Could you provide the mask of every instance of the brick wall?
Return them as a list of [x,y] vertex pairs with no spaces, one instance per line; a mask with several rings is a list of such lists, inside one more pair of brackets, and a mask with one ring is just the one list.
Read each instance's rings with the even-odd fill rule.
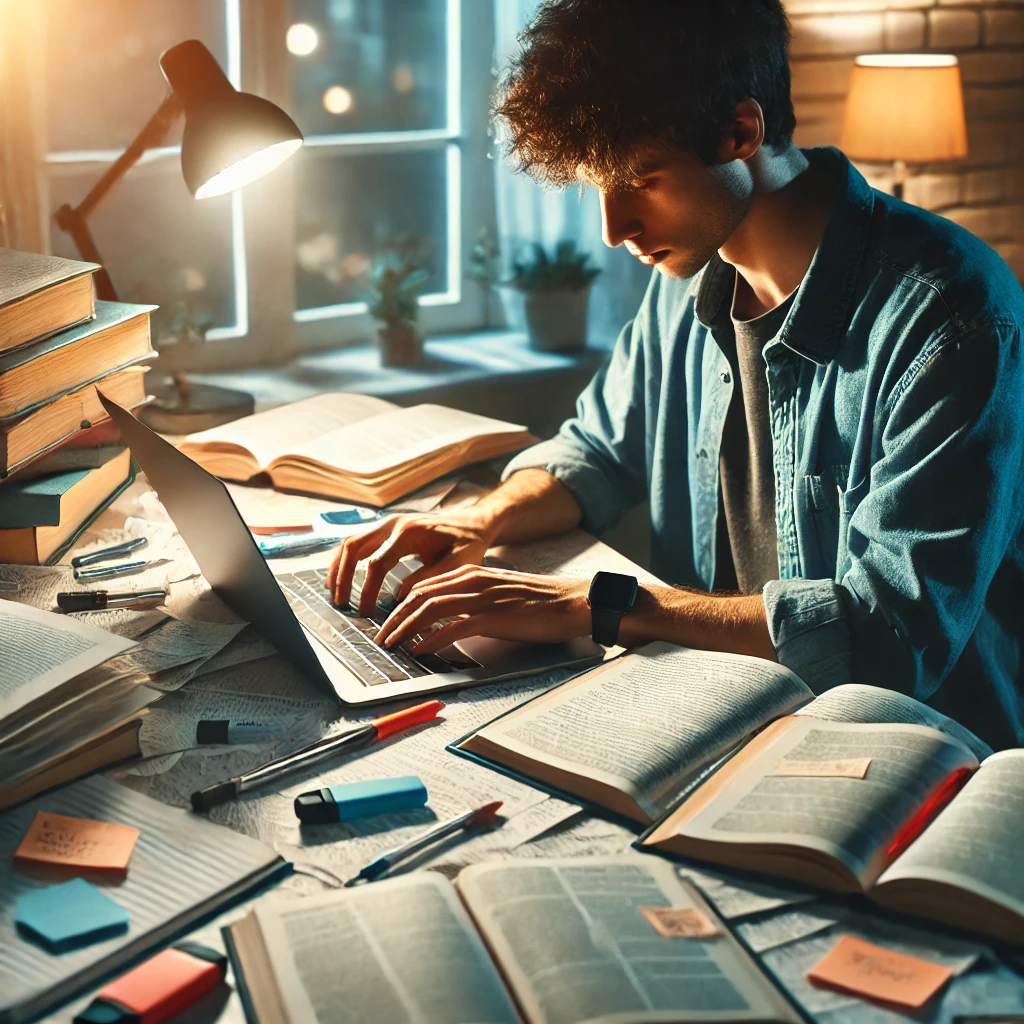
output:
[[[903,194],[906,200],[956,221],[995,247],[1024,282],[1024,0],[784,0],[793,30],[791,53],[794,98],[798,123],[796,141],[801,145],[838,144],[844,99],[854,56],[861,53],[930,51],[955,53],[959,58],[964,85],[969,154],[963,161],[912,168]],[[889,169],[883,165],[859,165],[875,188],[890,189]]]

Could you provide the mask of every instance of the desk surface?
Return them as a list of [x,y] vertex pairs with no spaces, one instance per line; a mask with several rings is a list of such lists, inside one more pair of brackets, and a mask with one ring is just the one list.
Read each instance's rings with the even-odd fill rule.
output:
[[[538,677],[471,689],[448,695],[444,721],[381,745],[358,757],[289,779],[285,787],[260,792],[213,810],[211,819],[265,841],[295,863],[297,873],[262,898],[287,898],[325,891],[335,877],[345,878],[374,855],[417,833],[431,821],[497,797],[504,798],[511,818],[503,829],[449,847],[426,864],[451,875],[468,862],[496,857],[568,856],[623,852],[634,837],[628,830],[448,753],[446,744],[572,673],[559,669]],[[930,1016],[921,1019],[946,1022],[965,1013],[1024,1012],[1024,979],[987,959],[983,943],[949,947],[934,929],[888,923],[801,892],[756,881],[737,880],[694,869],[693,877],[810,1012],[820,1021],[906,1021],[905,1017],[809,986],[803,977],[843,930],[927,954],[979,956],[974,966],[956,980]],[[190,729],[197,718],[247,716],[269,705],[294,717],[298,734],[308,728],[318,734],[373,715],[349,713],[317,691],[278,656],[271,656],[200,677],[163,699],[157,710]],[[421,774],[430,794],[429,808],[360,822],[300,829],[291,806],[294,795],[317,786],[395,774]],[[187,806],[191,791],[255,766],[270,756],[265,749],[251,747],[213,753],[196,749],[154,763],[130,766],[112,773],[120,782],[175,806]],[[564,575],[590,575],[598,567],[650,576],[578,530],[560,540],[518,549],[517,565]],[[138,483],[96,522],[89,535],[123,526],[127,516],[164,517],[154,495]],[[188,1021],[242,1024],[244,1018],[236,993],[212,1000],[188,1014]],[[227,610],[195,580],[178,583],[194,601],[175,603],[176,614],[186,610],[191,618],[217,617]],[[193,935],[194,939],[222,948],[218,927],[244,912],[237,908]],[[282,572],[327,559],[324,555],[276,562]],[[89,1001],[85,998],[50,1019],[66,1024]]]

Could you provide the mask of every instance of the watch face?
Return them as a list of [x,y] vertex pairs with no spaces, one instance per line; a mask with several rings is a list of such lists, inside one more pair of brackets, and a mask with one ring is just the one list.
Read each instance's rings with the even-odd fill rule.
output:
[[597,573],[592,582],[589,594],[589,599],[592,606],[627,611],[632,607],[637,595],[638,583],[635,577],[627,575],[602,571]]

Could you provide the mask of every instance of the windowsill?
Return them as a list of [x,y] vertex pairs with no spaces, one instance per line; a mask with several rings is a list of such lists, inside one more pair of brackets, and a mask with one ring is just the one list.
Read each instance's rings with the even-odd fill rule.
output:
[[402,403],[404,395],[415,401],[428,399],[419,392],[445,392],[453,388],[459,389],[496,377],[509,385],[526,384],[521,378],[566,376],[570,380],[591,375],[609,354],[605,349],[587,348],[570,352],[540,352],[529,348],[525,334],[503,331],[429,339],[425,342],[423,364],[416,367],[381,367],[376,345],[365,344],[305,355],[284,367],[265,367],[205,374],[188,374],[195,381],[246,391],[255,397],[257,412],[327,391],[348,391],[381,396]]

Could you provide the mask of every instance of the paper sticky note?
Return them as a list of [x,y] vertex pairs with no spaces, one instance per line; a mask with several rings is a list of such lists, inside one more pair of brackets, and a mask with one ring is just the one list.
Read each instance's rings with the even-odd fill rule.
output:
[[926,960],[892,951],[851,936],[843,936],[833,950],[806,975],[810,981],[857,995],[864,996],[913,1010],[921,1007],[953,977],[953,969]]
[[868,757],[839,760],[816,761],[783,760],[776,767],[772,774],[776,776],[824,777],[839,777],[863,779],[866,775],[872,759]]
[[39,810],[14,855],[14,865],[49,865],[81,871],[125,875],[137,839],[140,833],[138,829],[121,824],[65,816]]
[[129,912],[85,879],[77,878],[65,883],[24,893],[16,899],[14,919],[20,931],[27,932],[52,952],[57,953],[112,937],[126,930],[129,922]]
[[640,911],[655,930],[662,936],[674,938],[705,938],[721,935],[721,928],[702,910],[695,907],[680,908],[653,906],[641,906]]

